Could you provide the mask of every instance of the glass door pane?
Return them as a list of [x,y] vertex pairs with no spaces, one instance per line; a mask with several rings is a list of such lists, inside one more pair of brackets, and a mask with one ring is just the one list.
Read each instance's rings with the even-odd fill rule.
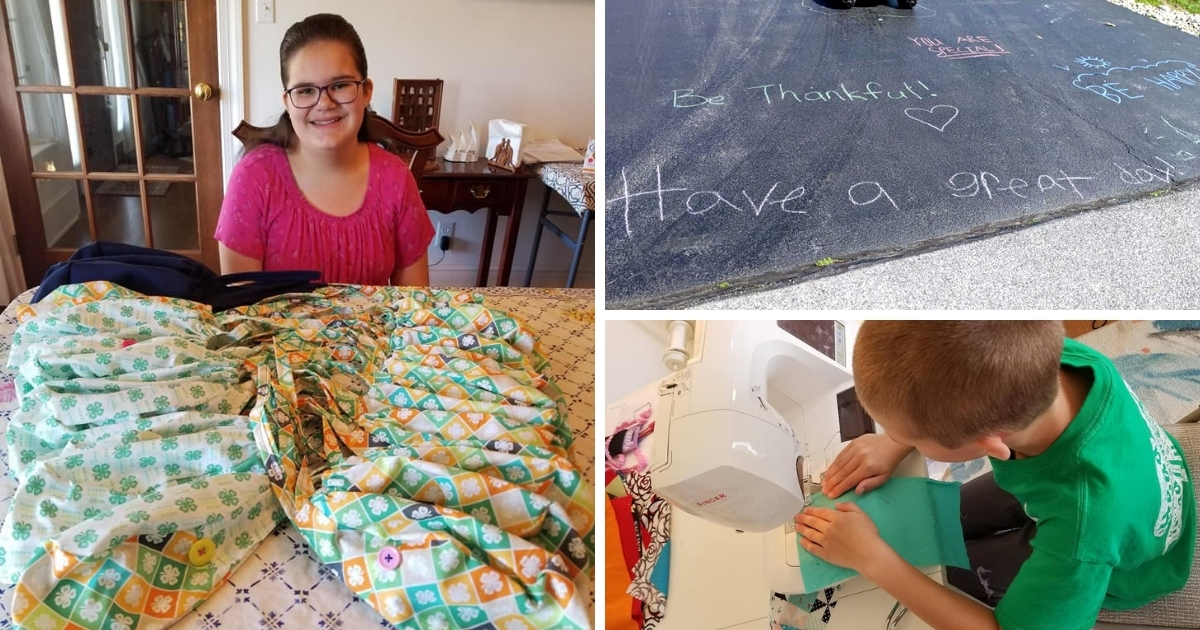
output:
[[77,86],[133,87],[131,73],[127,25],[123,0],[67,0],[68,11],[66,17],[67,31],[69,35],[72,65]]
[[191,182],[148,182],[148,201],[154,246],[161,249],[182,250],[193,250],[199,248],[199,235],[195,184]]
[[84,180],[54,179],[44,179],[38,178],[36,182],[42,220],[45,230],[47,247],[54,248],[76,249],[92,242],[83,187]]
[[70,85],[65,43],[65,21],[58,0],[6,0],[6,6],[9,22],[8,27],[12,45],[18,85],[52,85],[63,86]]
[[136,140],[133,126],[132,100],[130,96],[120,95],[83,95],[78,97],[88,172],[115,172],[138,173]]
[[132,3],[133,27],[135,41],[138,87],[190,87],[188,60],[188,45],[185,20],[186,9],[184,0],[171,1],[157,0],[136,0]]
[[166,97],[140,97],[141,138],[148,173],[172,174],[176,173],[195,174],[190,103],[190,98]]
[[71,94],[49,93],[22,93],[21,97],[31,161],[35,172],[51,172],[80,171],[82,146],[76,116],[76,97]]
[[133,180],[123,181],[91,181],[92,203],[99,240],[147,247],[146,233],[143,219],[140,182]]

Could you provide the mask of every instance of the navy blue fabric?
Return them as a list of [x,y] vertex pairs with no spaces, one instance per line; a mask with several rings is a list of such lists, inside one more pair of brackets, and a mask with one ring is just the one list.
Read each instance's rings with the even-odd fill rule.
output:
[[306,292],[325,285],[319,282],[320,271],[249,272],[220,276],[198,261],[170,252],[117,243],[98,242],[81,248],[68,260],[53,266],[48,270],[32,301],[37,302],[61,286],[93,281],[107,281],[143,294],[185,299],[210,305],[217,312],[253,303],[285,293]]

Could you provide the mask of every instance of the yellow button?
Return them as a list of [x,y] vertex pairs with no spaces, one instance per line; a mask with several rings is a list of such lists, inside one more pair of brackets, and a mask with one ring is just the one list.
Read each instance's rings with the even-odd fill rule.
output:
[[214,542],[207,538],[200,538],[193,543],[190,548],[188,554],[189,561],[193,566],[202,567],[211,563],[216,550],[216,546]]

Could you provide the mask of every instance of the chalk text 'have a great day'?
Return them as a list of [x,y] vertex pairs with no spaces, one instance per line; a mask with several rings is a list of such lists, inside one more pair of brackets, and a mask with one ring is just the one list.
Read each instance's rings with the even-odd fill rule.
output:
[[[768,188],[752,192],[744,189],[734,194],[724,191],[664,186],[661,166],[655,166],[655,183],[653,187],[631,187],[626,170],[622,167],[619,186],[611,186],[606,205],[619,204],[618,208],[623,214],[626,237],[634,237],[638,212],[648,212],[661,223],[683,216],[703,216],[714,211],[731,211],[756,218],[773,209],[789,215],[807,215],[816,201],[805,186],[775,182]],[[1150,163],[1124,164],[1118,162],[1090,176],[1069,174],[1061,169],[1047,173],[1010,173],[998,174],[987,171],[958,172],[948,177],[938,188],[952,198],[994,201],[1003,199],[1024,200],[1037,195],[1075,197],[1084,202],[1097,191],[1096,186],[1118,182],[1136,187],[1171,183],[1180,179],[1177,166],[1157,156]],[[866,180],[849,185],[843,198],[837,193],[820,201],[821,206],[830,207],[849,202],[848,208],[883,204],[898,212],[905,210],[882,182]],[[1189,152],[1180,152],[1186,162],[1196,158]]]

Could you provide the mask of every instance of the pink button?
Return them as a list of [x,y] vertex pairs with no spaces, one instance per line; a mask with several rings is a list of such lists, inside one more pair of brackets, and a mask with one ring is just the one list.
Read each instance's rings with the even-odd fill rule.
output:
[[389,571],[397,568],[401,564],[402,560],[401,553],[394,547],[390,546],[386,546],[379,551],[377,559],[380,566]]

